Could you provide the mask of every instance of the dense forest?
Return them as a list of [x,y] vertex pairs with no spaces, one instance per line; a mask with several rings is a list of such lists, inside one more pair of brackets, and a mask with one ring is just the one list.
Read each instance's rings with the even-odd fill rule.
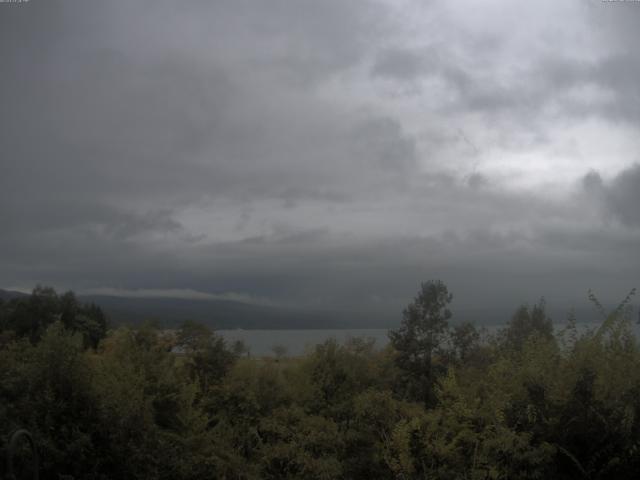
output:
[[80,303],[71,292],[60,295],[50,288],[37,287],[30,296],[0,301],[0,446],[6,454],[8,434],[18,427],[32,432],[39,452],[41,478],[108,479],[492,479],[634,479],[640,471],[640,348],[634,336],[628,298],[609,314],[591,294],[594,307],[602,311],[602,325],[589,331],[570,318],[563,329],[555,330],[542,302],[518,308],[509,322],[499,333],[489,336],[467,323],[460,323],[451,312],[453,297],[441,281],[428,281],[402,314],[386,348],[380,349],[363,337],[343,344],[328,340],[299,358],[281,354],[266,358],[250,357],[242,345],[229,345],[203,325],[188,321],[174,331],[147,326],[110,328],[99,306]]

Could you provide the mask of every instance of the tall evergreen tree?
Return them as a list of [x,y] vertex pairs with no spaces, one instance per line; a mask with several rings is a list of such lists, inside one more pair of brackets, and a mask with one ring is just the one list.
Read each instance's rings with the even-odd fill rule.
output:
[[397,352],[396,359],[397,366],[406,374],[405,387],[410,398],[423,401],[428,405],[434,402],[433,387],[438,371],[434,366],[434,356],[443,345],[448,329],[448,320],[453,316],[448,307],[453,298],[446,285],[439,279],[422,283],[419,293],[403,312],[403,320],[399,329],[390,331],[389,336],[392,345]]

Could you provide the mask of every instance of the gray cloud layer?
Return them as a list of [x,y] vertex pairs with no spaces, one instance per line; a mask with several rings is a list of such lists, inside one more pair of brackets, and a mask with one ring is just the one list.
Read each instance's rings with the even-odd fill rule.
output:
[[[597,2],[536,2],[522,8],[507,2],[457,2],[309,1],[125,2],[33,0],[29,3],[0,5],[0,146],[0,221],[0,286],[28,286],[40,282],[79,289],[198,291],[222,296],[227,292],[274,302],[397,309],[413,295],[419,281],[440,276],[468,305],[531,300],[541,295],[569,304],[591,287],[615,299],[638,283],[640,227],[638,158],[640,115],[638,29],[640,6]],[[512,20],[527,17],[527,25]]]

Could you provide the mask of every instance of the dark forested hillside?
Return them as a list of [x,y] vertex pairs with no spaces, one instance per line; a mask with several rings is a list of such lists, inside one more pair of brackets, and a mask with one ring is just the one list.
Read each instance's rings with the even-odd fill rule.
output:
[[162,298],[137,298],[100,295],[79,296],[82,300],[100,305],[109,316],[113,324],[140,324],[150,320],[168,327],[174,327],[187,318],[206,324],[213,329],[285,329],[381,327],[389,328],[392,316],[385,312],[357,312],[334,310],[309,309],[246,303],[240,301]]
[[[139,325],[150,321],[159,326],[174,328],[186,319],[203,323],[213,329],[321,329],[394,328],[398,320],[398,310],[387,307],[374,309],[363,306],[359,308],[330,306],[323,308],[317,306],[299,307],[247,303],[242,301],[228,300],[193,299],[162,297],[129,297],[102,295],[77,295],[79,301],[99,305],[109,318],[113,326],[128,325]],[[457,305],[455,322],[470,321],[479,326],[488,325],[494,326],[504,324],[517,306],[517,301],[511,301],[507,299],[504,305],[483,306]],[[592,307],[584,302],[573,308],[581,323],[591,323],[598,320],[598,314]],[[554,309],[548,308],[550,317],[562,320],[570,310],[570,305],[556,305]]]
[[14,298],[21,298],[26,297],[29,295],[24,293],[16,291],[0,289],[0,300],[10,300]]
[[[73,293],[60,294],[39,286],[31,296],[0,301],[0,437],[6,454],[8,433],[19,427],[30,430],[39,448],[41,478],[111,479],[539,479],[632,479],[640,469],[640,348],[632,332],[630,295],[593,330],[577,329],[575,318],[568,318],[565,328],[555,334],[543,301],[518,308],[502,331],[489,337],[468,323],[451,324],[455,314],[453,298],[443,282],[425,282],[413,301],[406,307],[386,349],[377,349],[368,339],[353,339],[344,346],[328,340],[303,357],[252,358],[240,345],[228,345],[206,326],[187,321],[176,331],[158,330],[149,325],[108,329],[100,308],[77,301]],[[595,296],[591,296],[597,310],[602,308]]]

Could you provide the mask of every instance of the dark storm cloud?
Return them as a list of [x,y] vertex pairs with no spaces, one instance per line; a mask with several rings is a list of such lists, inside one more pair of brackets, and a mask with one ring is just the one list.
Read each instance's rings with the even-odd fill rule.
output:
[[[531,25],[498,25],[495,32],[459,27],[457,17],[450,18],[435,8],[431,24],[430,41],[425,45],[416,45],[409,42],[380,50],[377,54],[371,70],[372,77],[414,85],[403,92],[413,96],[422,96],[427,90],[433,96],[433,82],[440,82],[444,89],[439,106],[451,115],[477,113],[501,130],[509,125],[517,129],[535,130],[541,143],[550,141],[544,131],[559,119],[573,121],[587,117],[627,121],[637,125],[640,121],[640,85],[635,80],[640,72],[640,51],[635,47],[640,39],[637,27],[640,16],[640,9],[628,5],[616,6],[601,2],[568,2],[564,5],[577,17],[566,25],[566,34],[549,22],[544,22],[540,33],[532,29],[528,43],[517,47],[517,42],[539,19],[532,19]],[[584,35],[591,35],[594,40],[585,46]],[[513,4],[503,10],[517,9]],[[495,7],[498,16],[503,8]]]
[[381,76],[401,80],[412,80],[423,75],[429,71],[430,57],[429,52],[423,52],[405,49],[396,48],[380,52],[372,69],[372,73],[376,76]]
[[[592,105],[588,99],[581,101],[570,98],[569,93],[572,89],[592,83],[600,83],[607,88],[616,88],[611,83],[598,77],[610,67],[606,63],[615,63],[616,59],[609,59],[601,65],[593,65],[550,52],[549,56],[524,67],[509,79],[486,75],[487,65],[498,60],[487,60],[487,64],[478,67],[475,61],[466,63],[457,58],[451,47],[439,46],[419,50],[398,48],[384,51],[378,56],[372,68],[372,75],[401,82],[412,82],[439,79],[453,95],[452,100],[443,107],[454,112],[475,112],[497,119],[503,118],[514,123],[527,124],[541,112],[545,106],[552,102],[561,103],[567,114],[583,115]],[[481,58],[490,58],[495,49],[492,44],[486,45],[481,44],[470,48],[470,55]],[[411,94],[420,94],[421,90],[412,90]],[[606,110],[612,109],[612,105],[607,105]]]
[[640,165],[636,164],[622,171],[609,182],[604,182],[600,175],[596,172],[591,172],[586,175],[583,180],[583,185],[587,194],[594,198],[602,204],[606,212],[612,215],[625,225],[636,228],[640,227],[640,210],[638,207],[640,204]]
[[[617,120],[636,129],[638,52],[621,46],[638,38],[631,21],[618,33],[615,19],[601,20],[594,11],[572,19],[566,27],[591,23],[616,46],[593,55],[578,55],[560,36],[530,49],[531,39],[521,40],[515,26],[478,29],[441,13],[448,5],[431,2],[418,8],[433,28],[422,30],[398,22],[398,7],[384,2],[222,0],[217,2],[33,1],[18,5],[0,5],[0,144],[2,148],[0,184],[0,286],[30,286],[39,282],[81,289],[107,288],[227,292],[291,303],[398,307],[410,297],[421,280],[441,276],[471,302],[495,303],[508,291],[523,301],[550,292],[567,299],[581,293],[590,274],[615,287],[638,279],[626,266],[633,256],[640,220],[636,214],[638,169],[616,170],[604,180],[594,173],[574,192],[575,183],[593,166],[580,148],[554,148],[571,157],[571,177],[565,178],[562,195],[545,184],[561,175],[541,147],[557,142],[562,130],[590,115],[603,122]],[[513,171],[538,161],[552,164],[532,186],[517,186]],[[619,220],[606,235],[599,232],[608,220],[584,208],[589,201]],[[626,271],[621,277],[602,267],[599,258]],[[631,149],[617,162],[628,166]]]
[[[286,196],[291,192],[330,196],[342,190],[319,186],[343,178],[352,186],[351,169],[360,168],[360,179],[395,162],[404,163],[412,161],[411,139],[405,139],[397,122],[384,117],[363,115],[335,122],[336,111],[290,93],[280,85],[283,62],[294,62],[288,68],[298,73],[306,69],[295,62],[298,55],[311,64],[304,75],[316,78],[350,65],[359,53],[356,13],[330,2],[322,6],[307,2],[289,10],[279,1],[261,8],[247,2],[219,3],[203,10],[223,32],[212,32],[211,58],[190,59],[179,50],[189,48],[178,41],[150,56],[133,43],[141,32],[119,31],[119,24],[109,25],[118,41],[99,30],[94,36],[83,26],[99,13],[83,8],[75,23],[66,18],[78,5],[63,2],[45,10],[30,6],[11,30],[15,40],[27,34],[41,36],[42,42],[8,48],[9,75],[2,75],[3,117],[2,143],[11,155],[11,167],[4,177],[3,191],[10,196],[9,206],[20,197],[22,202],[41,204],[46,200],[91,198],[93,203],[162,202],[190,202],[202,195],[239,195]],[[261,32],[264,39],[254,38],[248,51],[236,51],[233,45],[227,49],[243,66],[229,65],[223,55],[217,55],[215,41],[234,43],[236,35],[231,27],[244,27],[248,36],[259,37],[251,28]],[[23,62],[56,34],[67,48],[51,53],[46,62]],[[170,4],[159,5],[151,18],[169,20],[171,15],[186,16]],[[127,26],[127,4],[116,2],[109,13]],[[165,35],[164,27],[144,24],[151,44]],[[61,26],[37,20],[52,12],[64,19]],[[252,67],[262,78],[254,84],[243,69]],[[182,30],[199,28],[183,19]],[[125,38],[132,40],[131,48],[122,49]],[[83,39],[79,46],[63,39]],[[367,135],[373,135],[375,144],[369,148]],[[143,23],[142,9],[133,8]],[[315,157],[310,161],[300,162],[301,157]],[[34,31],[34,24],[45,28]],[[230,20],[230,27],[220,17]]]
[[588,7],[589,19],[595,29],[602,34],[600,39],[607,45],[607,55],[602,55],[596,74],[597,81],[609,86],[617,93],[620,100],[620,107],[624,106],[624,99],[628,107],[637,106],[639,90],[635,78],[640,67],[640,53],[637,46],[640,35],[637,27],[640,20],[640,9],[635,8],[631,5],[620,5],[616,8],[610,8],[606,5],[599,5],[595,2]]
[[610,188],[609,195],[610,208],[616,213],[623,222],[631,226],[640,227],[640,165],[637,164],[632,167],[620,173],[614,180]]
[[[135,236],[180,233],[181,223],[173,217],[175,209],[207,198],[232,197],[243,203],[273,197],[287,202],[290,207],[305,199],[340,202],[369,189],[377,195],[391,183],[400,185],[415,163],[415,146],[395,120],[375,113],[352,113],[298,93],[301,83],[316,82],[355,63],[364,51],[363,21],[375,21],[376,8],[354,8],[338,2],[271,2],[267,5],[236,1],[186,5],[179,7],[169,2],[132,6],[125,2],[49,2],[3,12],[2,27],[4,73],[0,78],[3,161],[1,213],[9,233],[4,238],[6,257],[17,259],[24,250],[33,255],[30,238],[56,243],[61,258],[66,248],[80,256],[86,243],[125,257],[133,245],[120,243]],[[167,36],[167,24],[183,36]]]

